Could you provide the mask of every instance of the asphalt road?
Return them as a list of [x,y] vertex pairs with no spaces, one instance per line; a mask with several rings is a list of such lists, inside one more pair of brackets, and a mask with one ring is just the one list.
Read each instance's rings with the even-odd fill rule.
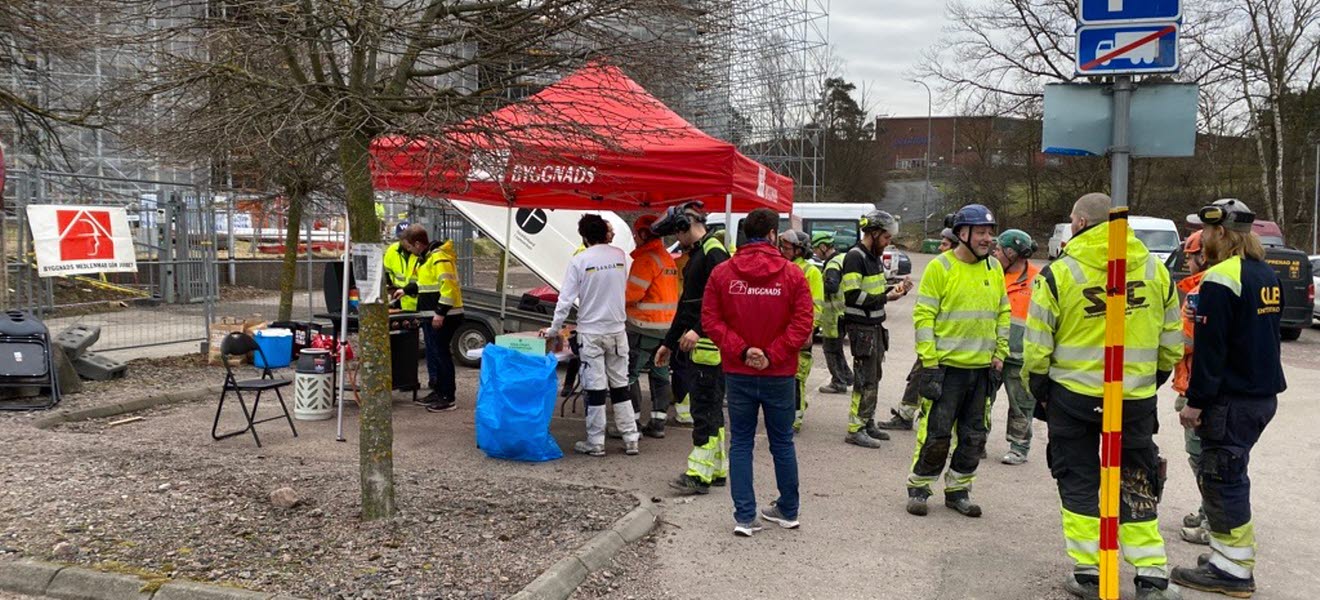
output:
[[932,186],[927,188],[925,180],[915,181],[892,181],[886,182],[885,196],[881,202],[877,203],[877,207],[898,217],[903,224],[902,229],[906,235],[914,235],[921,231],[921,226],[916,224],[923,222],[923,214],[931,214],[930,221],[926,224],[937,233],[942,227],[944,196],[938,189]]
[[[898,433],[878,451],[845,445],[848,396],[815,394],[828,375],[819,351],[809,387],[813,393],[804,431],[797,439],[802,491],[802,528],[793,532],[772,527],[750,539],[733,537],[732,504],[725,487],[692,499],[673,497],[666,483],[682,472],[690,442],[689,430],[672,428],[665,440],[643,440],[641,457],[624,457],[620,443],[611,441],[605,459],[573,455],[549,463],[523,464],[485,458],[472,441],[476,371],[459,369],[459,411],[432,415],[398,397],[394,409],[396,464],[419,469],[438,461],[461,461],[486,472],[628,488],[659,501],[666,507],[647,590],[630,598],[815,598],[1064,599],[1060,583],[1072,566],[1063,549],[1057,491],[1044,462],[1045,428],[1037,422],[1035,446],[1028,464],[1011,468],[996,460],[1008,449],[1003,435],[1007,404],[1001,399],[994,408],[988,460],[981,465],[972,495],[986,511],[983,519],[967,519],[933,502],[930,517],[916,518],[905,513],[905,484],[914,445],[914,433]],[[1313,491],[1320,487],[1320,442],[1308,429],[1320,420],[1314,392],[1320,385],[1320,329],[1283,348],[1290,390],[1281,397],[1279,412],[1257,448],[1252,464],[1259,555],[1258,600],[1300,600],[1314,597],[1320,582],[1314,559],[1315,540],[1320,538],[1320,499]],[[1205,549],[1178,540],[1179,520],[1198,505],[1197,492],[1182,449],[1182,434],[1173,411],[1173,392],[1161,391],[1163,429],[1156,438],[1169,462],[1170,477],[1159,520],[1173,564],[1190,564]],[[349,408],[345,444],[333,442],[333,421],[299,422],[300,438],[272,433],[263,437],[263,454],[287,454],[324,460],[357,461],[355,410]],[[880,391],[880,418],[898,399],[914,354],[910,312],[914,301],[909,297],[890,306],[891,346]],[[188,407],[143,427],[123,426],[116,435],[151,435],[152,428],[185,428],[201,437],[214,409],[209,403]],[[775,498],[771,463],[764,436],[757,438],[756,476],[759,501],[766,503]],[[583,435],[580,406],[552,423],[552,433],[566,450]],[[919,275],[931,257],[914,253],[914,272]],[[1215,597],[1187,591],[1188,599]],[[1125,567],[1123,580],[1130,583],[1131,571]]]

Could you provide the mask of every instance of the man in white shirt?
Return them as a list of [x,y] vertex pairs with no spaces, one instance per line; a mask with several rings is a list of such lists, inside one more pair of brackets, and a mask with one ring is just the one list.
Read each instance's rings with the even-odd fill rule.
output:
[[573,306],[577,302],[577,330],[582,364],[580,374],[587,397],[586,422],[587,440],[574,443],[574,451],[593,456],[604,456],[607,400],[612,404],[616,425],[623,435],[626,455],[638,455],[639,433],[628,387],[628,362],[629,348],[626,332],[626,289],[628,273],[626,256],[623,250],[609,244],[613,238],[612,226],[599,215],[587,214],[580,219],[578,229],[586,248],[571,260],[560,292],[552,326],[542,334],[551,335],[560,331]]

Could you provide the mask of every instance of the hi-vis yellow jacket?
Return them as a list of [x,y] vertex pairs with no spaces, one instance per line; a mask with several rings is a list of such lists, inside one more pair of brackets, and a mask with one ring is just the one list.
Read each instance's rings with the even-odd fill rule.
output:
[[948,366],[969,369],[990,368],[993,359],[1003,360],[1009,354],[1010,304],[1007,296],[1002,266],[992,258],[972,263],[962,262],[951,249],[938,256],[930,263],[921,280],[913,313],[918,356],[924,367]]
[[463,304],[461,288],[458,280],[455,257],[452,240],[441,243],[433,242],[417,271],[419,311],[432,311],[439,315],[462,313]]
[[[1034,283],[1025,336],[1023,377],[1048,374],[1049,378],[1073,393],[1098,398],[1103,396],[1106,316],[1107,250],[1108,225],[1100,225],[1084,231],[1069,242],[1067,254],[1043,269]],[[1157,371],[1171,372],[1182,355],[1183,343],[1178,299],[1165,266],[1152,256],[1129,227],[1126,258],[1127,298],[1124,350],[1124,400],[1148,399],[1156,394]]]

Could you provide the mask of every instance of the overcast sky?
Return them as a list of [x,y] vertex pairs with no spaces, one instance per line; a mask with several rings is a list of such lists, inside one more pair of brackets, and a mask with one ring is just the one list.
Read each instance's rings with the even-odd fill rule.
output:
[[[906,80],[905,76],[919,59],[922,52],[937,40],[946,21],[945,1],[941,0],[830,0],[829,36],[836,55],[846,61],[845,78],[859,86],[867,85],[867,99],[873,115],[888,113],[895,116],[924,116],[927,111],[927,94],[921,86]],[[937,105],[934,114],[941,114]]]

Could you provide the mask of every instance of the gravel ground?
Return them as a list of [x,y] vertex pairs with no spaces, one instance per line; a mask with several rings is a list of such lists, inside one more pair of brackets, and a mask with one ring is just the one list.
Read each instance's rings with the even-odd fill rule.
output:
[[615,558],[612,564],[607,567],[589,575],[586,581],[569,597],[574,600],[603,599],[628,600],[650,600],[671,599],[679,597],[664,590],[660,583],[656,567],[658,560],[656,549],[662,535],[662,523],[655,532],[633,544],[627,545]]
[[[18,555],[136,574],[149,580],[185,578],[311,598],[500,598],[515,592],[568,552],[611,524],[636,504],[631,494],[529,478],[467,471],[459,461],[427,465],[424,470],[395,468],[400,515],[388,523],[359,522],[357,462],[268,454],[246,445],[218,446],[192,432],[188,437],[155,434],[151,429],[106,428],[107,418],[40,432],[26,422],[33,415],[8,415],[0,420],[0,434],[7,456],[0,468],[0,555]],[[106,383],[69,401],[104,403],[207,378],[185,361],[161,361],[148,383],[146,369],[138,369],[138,378]],[[597,575],[583,597],[647,597],[645,581],[635,578],[634,567],[653,562],[653,542],[624,557],[608,576]],[[273,506],[269,493],[287,485],[301,500],[291,510]],[[142,413],[159,423],[185,411],[199,410],[198,402]]]
[[[169,391],[176,391],[222,384],[224,377],[224,367],[207,365],[205,356],[198,354],[185,356],[153,359],[136,359],[128,362],[129,367],[124,378],[110,381],[84,381],[81,393],[63,396],[56,410],[71,410],[118,403],[134,399],[156,395]],[[12,422],[27,422],[46,416],[48,412],[0,412],[0,424]]]

